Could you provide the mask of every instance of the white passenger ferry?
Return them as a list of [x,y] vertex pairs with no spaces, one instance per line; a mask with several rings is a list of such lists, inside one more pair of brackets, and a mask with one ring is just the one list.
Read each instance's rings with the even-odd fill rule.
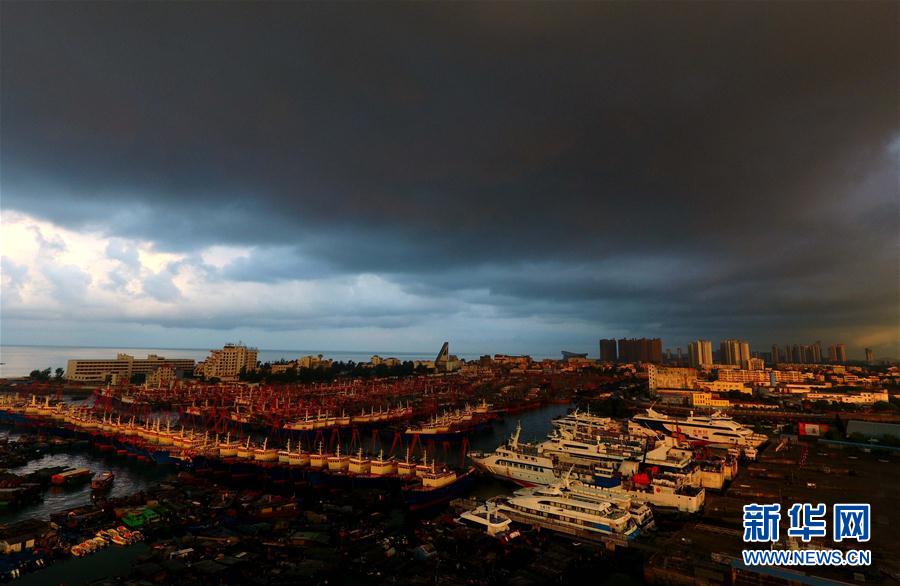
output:
[[768,441],[768,437],[754,432],[721,412],[717,411],[708,416],[695,416],[692,411],[688,418],[676,418],[649,408],[646,413],[637,415],[632,418],[632,422],[640,426],[669,435],[683,435],[687,440],[700,441],[715,446],[739,446],[749,459],[755,459],[758,448]]
[[497,448],[494,452],[488,453],[475,452],[470,455],[475,467],[496,477],[512,481],[523,486],[548,485],[558,480],[554,470],[555,464],[553,459],[542,454],[535,444],[520,442],[521,427],[519,423],[515,431],[508,441]]
[[513,521],[579,537],[613,537],[625,540],[632,540],[640,534],[640,529],[631,513],[609,500],[562,490],[559,486],[522,488],[510,497],[495,497],[498,511],[510,517]]

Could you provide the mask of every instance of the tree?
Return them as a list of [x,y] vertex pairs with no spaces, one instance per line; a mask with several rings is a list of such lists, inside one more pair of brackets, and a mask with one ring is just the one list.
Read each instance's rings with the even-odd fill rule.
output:
[[33,380],[44,382],[48,382],[50,379],[52,370],[49,366],[43,370],[32,370],[29,376]]
[[64,373],[64,369],[60,367],[57,367],[55,371],[55,377],[57,381],[61,381],[63,378]]

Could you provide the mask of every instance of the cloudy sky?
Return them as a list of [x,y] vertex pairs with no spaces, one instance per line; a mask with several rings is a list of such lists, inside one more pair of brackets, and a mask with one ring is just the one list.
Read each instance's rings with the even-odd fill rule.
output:
[[0,151],[2,207],[2,343],[197,347],[241,339],[264,348],[432,350],[447,338],[456,351],[556,353],[560,348],[595,352],[598,337],[658,336],[672,349],[694,338],[741,337],[764,351],[774,342],[845,342],[852,358],[871,345],[879,356],[900,354],[898,54],[898,3],[822,3],[332,4],[3,2],[2,7],[2,87]]

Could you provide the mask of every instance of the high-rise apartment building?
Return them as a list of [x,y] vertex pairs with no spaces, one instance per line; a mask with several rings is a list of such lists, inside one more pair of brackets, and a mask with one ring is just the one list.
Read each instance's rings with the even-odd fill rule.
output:
[[743,368],[747,368],[747,364],[751,356],[748,342],[741,340],[728,339],[721,342],[720,347],[720,359],[721,363],[739,366]]
[[689,343],[688,350],[689,365],[694,368],[703,368],[713,365],[712,345],[710,340],[697,340]]
[[618,359],[622,362],[643,362],[662,363],[662,344],[661,339],[657,338],[649,339],[645,338],[635,339],[623,339],[618,339]]
[[257,370],[258,349],[254,348],[249,348],[243,345],[227,344],[220,350],[211,350],[207,359],[197,365],[194,374],[199,374],[208,379],[217,378],[224,381],[237,379],[241,371],[249,372]]
[[618,358],[616,339],[602,339],[599,341],[600,359],[604,362],[617,362]]
[[777,344],[773,344],[772,346],[771,359],[771,363],[775,364],[781,361],[780,356],[780,349]]
[[810,361],[814,363],[822,363],[822,347],[820,341],[817,341],[809,347],[810,351]]
[[836,350],[837,358],[836,362],[841,363],[847,363],[845,344],[836,344],[835,346]]
[[874,354],[872,349],[870,348],[865,348],[865,359],[867,364],[872,365],[874,362]]
[[829,362],[839,364],[846,362],[846,353],[844,344],[836,344],[829,346]]

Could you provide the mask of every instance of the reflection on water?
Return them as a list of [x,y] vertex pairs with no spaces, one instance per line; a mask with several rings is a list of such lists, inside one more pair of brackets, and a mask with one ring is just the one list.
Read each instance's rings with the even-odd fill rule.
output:
[[[82,467],[88,468],[95,473],[109,470],[115,473],[115,479],[110,490],[104,492],[106,496],[120,497],[144,490],[169,476],[172,472],[161,467],[133,462],[120,458],[111,457],[105,458],[87,452],[73,454],[61,453],[47,454],[20,467],[8,470],[16,474],[27,474],[42,468],[55,466]],[[51,486],[43,492],[43,500],[21,508],[0,512],[0,523],[8,523],[28,518],[49,518],[50,514],[91,503],[90,482],[71,487],[63,487]]]
[[521,440],[530,442],[545,440],[552,427],[551,420],[556,417],[565,414],[572,408],[572,404],[550,404],[537,409],[519,413],[507,414],[500,420],[494,421],[492,427],[479,433],[470,439],[473,450],[484,451],[491,451],[509,438],[516,428],[517,422],[521,422],[522,429]]

